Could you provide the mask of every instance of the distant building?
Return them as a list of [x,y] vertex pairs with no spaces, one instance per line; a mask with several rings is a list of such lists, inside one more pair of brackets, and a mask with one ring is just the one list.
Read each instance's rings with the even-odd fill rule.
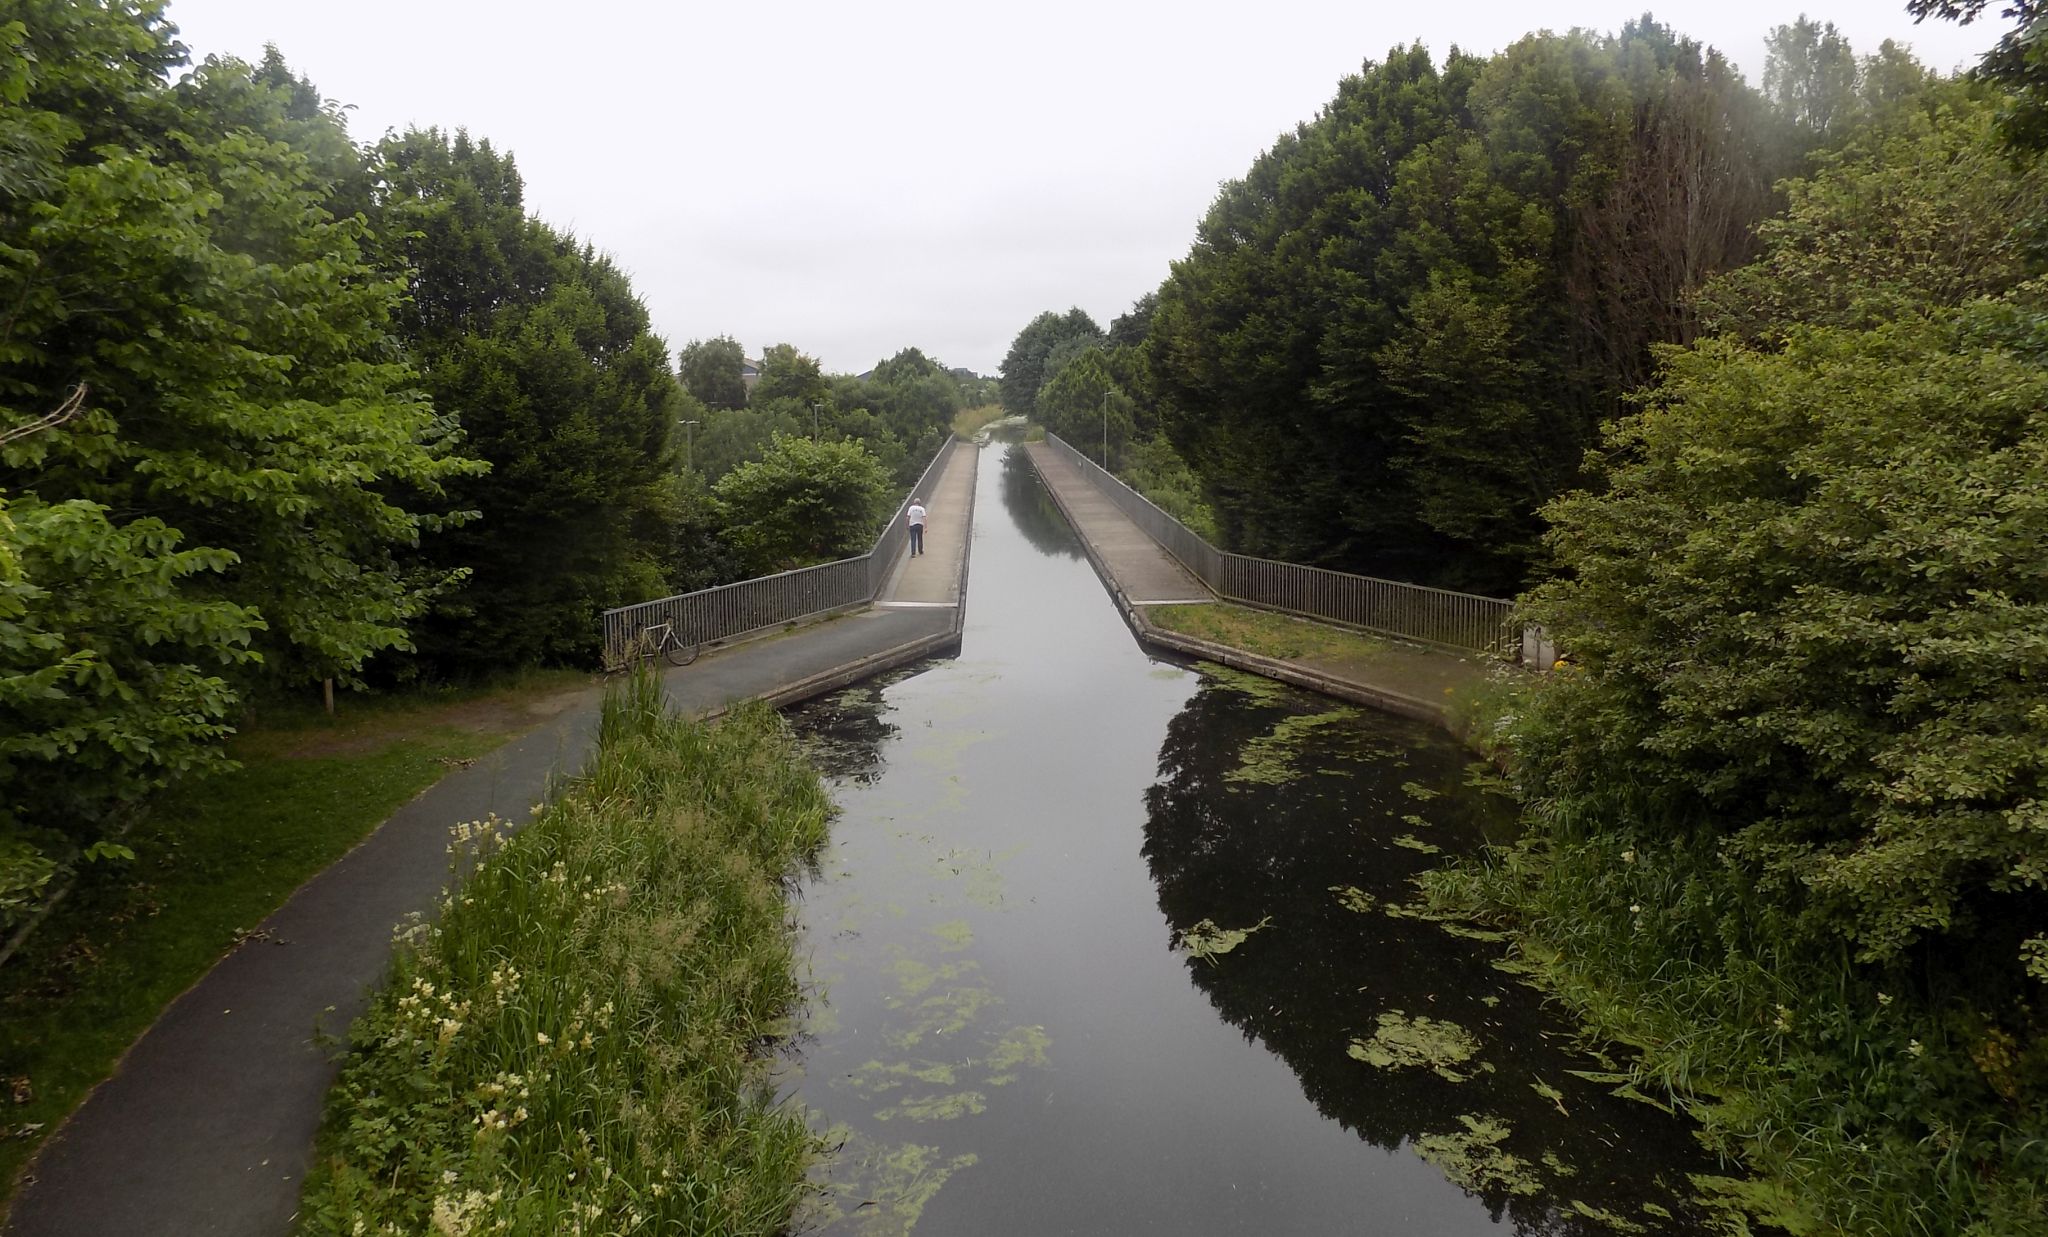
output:
[[760,361],[742,358],[741,376],[744,387],[750,394],[759,380],[761,372],[760,367]]

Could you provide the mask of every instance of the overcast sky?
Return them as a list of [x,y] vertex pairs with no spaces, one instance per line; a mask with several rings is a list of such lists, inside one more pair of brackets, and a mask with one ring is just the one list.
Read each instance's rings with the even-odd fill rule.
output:
[[[1018,330],[1039,311],[1080,305],[1104,325],[1163,280],[1223,182],[1240,176],[1277,135],[1316,115],[1344,76],[1407,42],[1491,53],[1535,28],[1614,30],[1647,7],[1760,80],[1765,32],[1801,10],[1768,0],[1652,5],[1646,0],[1314,0],[1000,3],[834,0],[705,4],[695,0],[489,0],[346,0],[172,0],[169,13],[196,60],[215,52],[255,60],[270,41],[327,96],[352,106],[351,132],[361,142],[409,126],[463,127],[516,155],[530,211],[608,252],[626,270],[669,345],[732,334],[752,356],[781,341],[819,358],[828,372],[860,372],[905,346],[992,375]],[[1913,25],[1901,0],[1814,0],[1804,12],[1837,24],[1863,54],[1894,37],[1943,70],[1974,62],[2007,23]]]

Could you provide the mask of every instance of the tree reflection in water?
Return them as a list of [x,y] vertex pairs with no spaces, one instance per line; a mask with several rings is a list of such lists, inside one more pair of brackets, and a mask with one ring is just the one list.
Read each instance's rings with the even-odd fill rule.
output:
[[[1230,929],[1271,921],[1226,956],[1187,960],[1189,976],[1225,1019],[1287,1062],[1318,1111],[1381,1148],[1414,1147],[1523,1234],[1706,1231],[1687,1174],[1719,1171],[1689,1136],[1688,1124],[1572,1073],[1611,1069],[1584,1053],[1568,1053],[1573,1028],[1546,1013],[1537,994],[1494,966],[1504,955],[1500,943],[1465,938],[1401,909],[1419,896],[1409,879],[1433,864],[1479,847],[1485,817],[1512,805],[1464,785],[1465,754],[1447,740],[1404,720],[1367,712],[1288,730],[1301,736],[1288,775],[1248,769],[1244,757],[1283,720],[1328,712],[1329,702],[1266,686],[1249,694],[1213,677],[1170,725],[1150,792],[1143,850],[1175,938],[1205,920]],[[1425,1067],[1377,1068],[1353,1056],[1352,1046],[1391,1025],[1397,1032],[1418,1017],[1463,1028],[1477,1041],[1477,1054],[1440,1074]],[[1396,841],[1403,836],[1440,849],[1436,856]]]
[[1000,489],[1004,507],[1025,539],[1042,554],[1078,559],[1084,556],[1082,546],[1040,479],[1021,444],[1012,443],[1004,449]]

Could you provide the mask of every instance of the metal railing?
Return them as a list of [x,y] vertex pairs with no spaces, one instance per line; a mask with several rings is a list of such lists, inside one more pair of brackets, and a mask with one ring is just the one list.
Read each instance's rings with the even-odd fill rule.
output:
[[1113,504],[1220,597],[1449,648],[1514,659],[1521,635],[1512,621],[1511,601],[1221,551],[1055,435],[1047,433],[1045,443],[1082,472]]
[[624,660],[628,642],[645,627],[671,621],[686,640],[707,643],[729,640],[806,618],[869,603],[879,594],[908,538],[904,519],[912,496],[926,496],[962,440],[950,436],[898,507],[868,554],[608,610],[602,616],[605,666],[615,666]]

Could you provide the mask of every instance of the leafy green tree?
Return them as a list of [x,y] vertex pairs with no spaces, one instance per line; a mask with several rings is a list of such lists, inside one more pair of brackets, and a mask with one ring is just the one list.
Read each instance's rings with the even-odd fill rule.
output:
[[950,422],[963,405],[959,382],[919,350],[911,347],[878,364],[858,391],[859,401],[873,411],[885,429],[912,459],[926,462],[949,431]]
[[714,483],[740,465],[761,458],[776,435],[809,435],[811,421],[808,409],[803,409],[801,420],[797,414],[799,407],[792,401],[779,404],[709,412],[695,434],[694,449],[697,469],[708,482]]
[[765,574],[857,555],[870,549],[890,493],[889,478],[883,467],[858,442],[825,442],[777,433],[761,459],[737,467],[719,481],[714,492],[724,511],[728,535],[751,574]]
[[179,776],[225,764],[218,747],[238,708],[232,672],[257,656],[250,645],[264,623],[254,608],[206,598],[194,580],[231,570],[235,556],[224,549],[179,548],[180,534],[152,517],[114,523],[104,507],[80,499],[51,505],[31,497],[0,503],[0,926],[12,926],[73,851],[105,840],[117,809]]
[[[1063,364],[1047,381],[1039,394],[1038,416],[1046,428],[1108,467],[1131,437],[1134,428],[1132,400],[1117,386],[1101,347],[1088,347]],[[1101,459],[1106,448],[1109,459]]]
[[[2005,142],[2016,151],[2032,156],[2048,149],[2048,40],[2041,37],[2048,28],[2048,4],[2040,0],[2000,0],[2001,15],[2015,19],[2015,25],[1982,60],[1977,73],[2010,93],[1999,120],[1999,130]],[[1968,24],[1982,16],[1991,0],[1908,0],[1907,8],[1918,20],[1933,16]]]
[[1758,228],[1769,249],[1765,257],[1704,289],[1699,305],[1712,331],[1765,340],[1800,326],[1870,327],[1906,315],[1940,311],[1977,296],[2000,296],[2033,276],[2040,267],[2030,242],[2032,221],[2048,217],[2048,175],[2036,168],[2015,172],[1990,139],[1999,109],[1998,102],[1950,90],[1932,113],[1910,112],[1890,129],[1873,131],[1838,153],[1819,156],[1815,175],[1786,182],[1787,211]]
[[1322,115],[1280,139],[1241,180],[1227,184],[1159,293],[1143,348],[1143,399],[1211,498],[1226,544],[1246,552],[1482,591],[1512,591],[1538,553],[1538,504],[1570,482],[1599,424],[1621,411],[1623,394],[1648,374],[1652,343],[1690,337],[1689,299],[1709,276],[1748,257],[1750,229],[1768,206],[1768,150],[1745,124],[1757,102],[1722,59],[1647,19],[1612,37],[1530,35],[1488,61],[1453,51],[1439,68],[1418,45],[1345,80]]
[[709,409],[733,409],[746,406],[748,395],[743,376],[745,358],[741,345],[729,335],[707,340],[693,340],[682,349],[679,357],[681,380],[687,390]]
[[9,106],[0,109],[0,155],[7,195],[0,212],[0,424],[52,407],[77,382],[91,386],[91,410],[59,431],[22,438],[0,449],[0,487],[53,508],[78,500],[98,505],[113,528],[151,518],[218,569],[185,576],[187,587],[261,613],[256,646],[268,676],[285,683],[354,675],[375,652],[407,647],[409,625],[450,573],[417,573],[396,555],[445,523],[443,486],[478,467],[454,455],[455,430],[413,391],[414,372],[390,345],[405,289],[377,269],[363,222],[332,214],[342,138],[332,114],[296,115],[292,99],[236,62],[213,61],[175,90],[163,78],[184,56],[156,2],[101,7],[29,0],[1,30]]
[[1763,91],[1777,111],[1806,134],[1810,145],[1820,146],[1854,124],[1860,101],[1860,67],[1852,47],[1831,22],[1816,22],[1802,15],[1793,23],[1776,27],[1766,39],[1767,52]]
[[1037,395],[1049,375],[1047,364],[1048,356],[1065,341],[1076,341],[1078,347],[1092,344],[1102,339],[1102,333],[1091,317],[1077,307],[1062,315],[1048,311],[1037,316],[1019,332],[1003,362],[1000,385],[1001,401],[1005,409],[1013,415],[1035,416]]
[[761,401],[784,399],[795,400],[807,406],[825,401],[831,392],[816,359],[800,352],[791,344],[775,344],[764,351],[760,366],[761,373],[751,398]]
[[595,650],[598,610],[667,593],[670,579],[691,577],[693,565],[663,560],[674,540],[647,533],[666,526],[667,479],[679,462],[684,394],[626,276],[607,259],[525,214],[522,182],[512,158],[462,134],[415,130],[379,145],[383,224],[401,243],[415,286],[409,334],[437,407],[460,420],[470,449],[493,466],[489,475],[464,481],[456,493],[483,518],[436,541],[427,561],[470,573],[460,588],[443,596],[421,639],[433,661],[450,666],[582,660]]

